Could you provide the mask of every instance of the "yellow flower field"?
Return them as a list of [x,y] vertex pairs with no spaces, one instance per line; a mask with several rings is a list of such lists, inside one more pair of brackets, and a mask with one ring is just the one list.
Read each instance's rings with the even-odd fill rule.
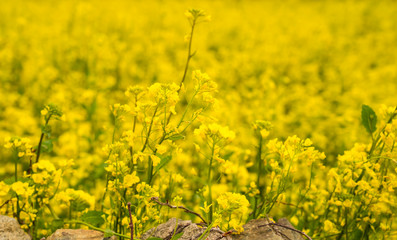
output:
[[[172,1],[88,0],[82,1],[15,0],[0,2],[0,146],[0,214],[14,216],[34,240],[48,235],[58,228],[92,228],[129,239],[130,218],[127,206],[131,203],[131,216],[135,237],[173,217],[188,219],[227,231],[243,232],[243,224],[252,219],[285,217],[298,229],[315,239],[397,239],[397,119],[397,4],[391,0],[346,1],[342,0],[307,1],[303,0],[273,1]],[[200,216],[169,208],[157,202],[186,207]]]

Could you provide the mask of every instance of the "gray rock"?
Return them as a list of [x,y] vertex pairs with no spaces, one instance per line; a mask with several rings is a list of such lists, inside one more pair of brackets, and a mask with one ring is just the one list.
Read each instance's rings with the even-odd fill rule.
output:
[[175,234],[177,234],[181,232],[188,226],[192,224],[193,223],[189,220],[178,220],[174,218],[171,218],[170,220],[165,223],[161,224],[155,228],[153,228],[144,233],[140,239],[145,240],[150,237],[156,237],[161,238],[167,240],[172,239],[170,238],[174,235],[174,231],[176,228]]
[[[244,230],[240,235],[233,235],[233,240],[249,240],[253,239],[260,240],[304,240],[304,238],[298,233],[290,229],[285,228],[274,225],[268,225],[270,222],[266,219],[255,219],[257,220],[252,220],[243,226]],[[278,221],[277,224],[292,228],[294,227],[288,222],[288,220],[283,218]]]
[[7,216],[1,215],[0,216],[0,240],[30,240],[31,238],[25,231],[21,229],[19,224],[16,219]]
[[[58,229],[52,235],[45,239],[48,240],[86,240],[84,239],[91,240],[103,240],[105,235],[101,232],[93,230],[77,229]],[[110,238],[113,239],[117,239],[114,237]]]
[[[180,239],[178,240],[194,240],[198,239],[203,235],[207,228],[204,227],[200,227],[195,224],[190,225],[184,229],[184,233]],[[231,240],[231,236],[226,236],[224,237],[222,236],[224,232],[217,228],[212,228],[207,236],[202,239],[209,240]]]
[[[288,219],[281,219],[275,224],[265,219],[252,220],[243,226],[244,228],[244,232],[238,235],[234,234],[226,234],[218,228],[212,228],[204,239],[207,240],[304,240],[300,233],[294,231],[294,227],[288,222]],[[207,228],[198,226],[190,221],[178,220],[172,217],[168,222],[161,224],[156,228],[152,228],[142,235],[142,240],[146,240],[150,237],[157,237],[166,240],[170,240],[174,234],[174,230],[176,229],[175,234],[183,232],[183,234],[178,240],[197,240],[203,235]]]
[[[207,228],[198,226],[198,225],[193,223],[189,220],[178,220],[178,224],[176,219],[173,218],[163,224],[161,224],[156,228],[152,228],[142,235],[141,239],[144,240],[148,239],[150,237],[156,237],[160,238],[164,240],[171,240],[172,236],[179,233],[183,232],[183,235],[178,240],[194,240],[198,239],[203,235]],[[218,228],[212,228],[209,232],[205,239],[206,240],[231,240],[230,236],[223,237],[222,234],[225,233]],[[175,234],[174,233],[175,227],[176,229]]]
[[[295,240],[304,240],[304,237],[299,233],[292,230],[286,228],[278,227],[276,226],[275,228],[277,229],[290,239]],[[295,229],[293,225],[285,218],[280,218],[277,223],[280,225],[282,225],[290,228]]]

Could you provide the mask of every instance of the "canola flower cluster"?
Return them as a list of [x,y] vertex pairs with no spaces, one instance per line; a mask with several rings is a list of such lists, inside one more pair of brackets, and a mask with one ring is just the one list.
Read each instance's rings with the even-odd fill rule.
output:
[[[188,218],[187,214],[158,204],[154,199],[175,205],[184,205],[202,217],[190,216],[210,227],[218,226],[225,231],[243,232],[243,224],[252,219],[288,217],[293,225],[314,238],[337,239],[391,239],[396,236],[397,186],[397,149],[397,109],[395,104],[397,49],[384,47],[396,40],[394,15],[397,9],[388,5],[388,1],[347,2],[341,1],[308,2],[292,0],[280,5],[270,2],[202,2],[202,7],[211,11],[215,19],[202,10],[192,9],[185,12],[186,22],[182,25],[181,16],[173,14],[193,4],[170,1],[171,11],[161,8],[161,0],[145,4],[138,2],[136,8],[126,12],[129,2],[120,0],[104,5],[98,1],[55,3],[58,8],[71,10],[59,14],[49,2],[41,5],[28,1],[25,8],[19,8],[21,1],[0,3],[1,25],[5,35],[0,37],[0,93],[6,101],[0,101],[0,135],[2,139],[0,179],[0,214],[14,216],[34,239],[39,239],[62,227],[89,227],[126,239],[130,221],[127,207],[130,202],[135,237],[172,217]],[[142,29],[156,29],[153,33]],[[265,13],[267,22],[260,18]],[[248,21],[238,21],[242,16]],[[110,11],[119,13],[117,18]]]

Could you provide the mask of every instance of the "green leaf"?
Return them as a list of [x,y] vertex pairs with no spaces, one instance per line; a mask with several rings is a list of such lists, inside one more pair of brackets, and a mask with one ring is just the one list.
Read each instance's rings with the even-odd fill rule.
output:
[[349,240],[350,238],[355,240],[358,239],[356,240],[362,239],[363,233],[361,230],[357,229],[353,230],[353,232],[349,234]]
[[173,236],[171,240],[176,240],[180,238],[181,238],[184,233],[182,232],[180,233],[179,233]]
[[10,177],[5,179],[4,178],[3,182],[8,185],[12,185],[15,181],[15,177]]
[[58,228],[59,229],[63,228],[64,224],[64,223],[63,219],[55,219],[51,221],[50,229],[55,232]]
[[73,210],[76,211],[82,211],[90,207],[90,203],[85,200],[81,198],[77,198],[76,200],[71,200],[70,203],[72,207]]
[[372,134],[376,129],[377,117],[375,113],[372,109],[372,108],[366,105],[362,105],[362,123],[366,129],[368,133]]
[[185,137],[185,136],[181,134],[175,134],[167,138],[170,140],[174,141],[182,139],[186,138]]
[[[15,177],[11,177],[4,179],[3,182],[6,183],[6,184],[11,186],[15,181]],[[19,177],[18,180],[18,181],[23,183],[31,181],[30,180],[30,178]]]
[[172,160],[172,156],[171,155],[169,156],[161,157],[161,159],[160,163],[156,166],[154,171],[154,175],[160,170],[164,167]]
[[95,226],[98,227],[105,223],[105,219],[101,216],[106,215],[104,212],[100,211],[89,211],[85,213],[81,216],[81,219],[82,221]]
[[110,202],[112,210],[113,209],[115,209],[115,204],[112,197],[111,199],[110,197]]
[[233,151],[226,153],[222,158],[225,160],[229,160],[230,158],[234,153]]
[[47,139],[49,140],[45,140],[43,141],[41,147],[42,145],[42,152],[48,152],[46,153],[52,152],[53,148],[53,140]]

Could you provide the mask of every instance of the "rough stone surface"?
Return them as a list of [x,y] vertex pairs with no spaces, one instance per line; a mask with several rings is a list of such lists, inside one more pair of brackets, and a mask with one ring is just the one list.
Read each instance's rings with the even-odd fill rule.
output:
[[[223,236],[224,232],[217,228],[211,229],[209,235],[204,239],[209,240],[271,240],[304,240],[301,234],[290,229],[278,226],[268,226],[269,221],[265,219],[256,219],[251,221],[244,225],[244,232],[239,235],[227,235]],[[176,229],[175,234],[183,232],[183,234],[179,240],[196,240],[206,231],[206,227],[201,227],[193,223],[189,220],[177,220],[173,218],[167,222],[149,230],[143,234],[141,239],[145,240],[151,237],[157,237],[166,240],[170,240],[174,234],[174,230]],[[113,240],[117,239],[116,237],[104,238],[104,234],[101,232],[92,230],[76,229],[59,229],[45,240],[107,240],[105,239]],[[10,217],[0,215],[0,240],[31,240],[30,236],[22,230],[16,220]],[[287,219],[283,218],[276,223],[293,229],[293,227]]]
[[59,229],[50,236],[45,240],[86,240],[84,239],[91,240],[97,240],[112,239],[116,239],[115,237],[109,238],[104,238],[104,234],[101,232],[93,230],[77,229]]
[[[184,233],[181,238],[178,239],[180,240],[194,240],[199,239],[199,238],[206,230],[206,228],[200,227],[195,224],[190,225],[184,229]],[[231,236],[226,236],[224,237],[222,236],[224,232],[216,228],[212,228],[214,229],[211,229],[205,240],[231,240]]]
[[[277,226],[263,226],[270,222],[266,219],[255,219],[257,220],[252,220],[243,226],[245,231],[239,235],[233,235],[233,240],[249,240],[253,239],[262,240],[304,240],[304,238],[298,233],[292,230],[285,228]],[[283,218],[278,221],[277,224],[293,228],[293,227],[288,221],[288,220]]]
[[161,238],[167,240],[171,239],[174,233],[175,228],[176,229],[175,234],[177,234],[181,232],[188,226],[192,224],[193,223],[189,220],[178,220],[174,218],[170,219],[170,220],[163,224],[161,224],[155,228],[153,228],[144,233],[140,239],[145,240],[150,237],[156,237]]
[[0,240],[29,240],[31,239],[29,235],[21,229],[19,224],[16,219],[6,216],[0,215]]
[[[278,226],[268,226],[269,221],[265,219],[258,219],[256,220],[252,220],[244,225],[244,232],[239,235],[226,234],[218,228],[213,228],[205,239],[206,240],[305,240],[300,234],[290,229]],[[167,222],[158,226],[157,228],[153,228],[144,233],[141,239],[145,240],[151,237],[157,237],[166,240],[170,240],[174,234],[174,231],[176,227],[176,234],[183,232],[183,234],[178,240],[197,240],[206,231],[206,227],[201,227],[189,221],[177,220],[174,217]],[[294,229],[292,225],[287,221],[289,220],[283,218],[276,223]]]
[[[280,227],[275,227],[280,231],[286,235],[289,239],[296,240],[303,240],[305,239],[300,233],[293,231],[292,230]],[[289,227],[295,229],[293,225],[285,218],[280,218],[277,223],[281,225]]]

